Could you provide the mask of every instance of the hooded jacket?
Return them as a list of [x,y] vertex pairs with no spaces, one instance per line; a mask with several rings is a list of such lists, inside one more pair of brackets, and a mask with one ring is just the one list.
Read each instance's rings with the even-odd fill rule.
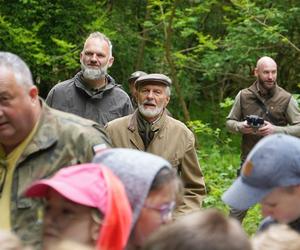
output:
[[124,90],[122,90],[120,86],[116,84],[114,79],[107,74],[107,84],[104,88],[97,91],[98,92],[93,92],[87,88],[82,75],[82,70],[73,77],[73,78],[57,84],[50,91],[46,99],[46,103],[53,108],[78,115],[85,118],[95,121],[104,126],[108,122],[117,118],[125,116],[134,112],[130,98]]

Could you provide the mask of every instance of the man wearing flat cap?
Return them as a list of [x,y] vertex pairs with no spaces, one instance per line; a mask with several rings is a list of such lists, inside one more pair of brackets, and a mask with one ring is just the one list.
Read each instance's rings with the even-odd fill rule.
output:
[[184,183],[184,198],[182,203],[177,208],[176,215],[178,215],[200,209],[205,193],[205,185],[194,145],[195,141],[193,133],[181,122],[167,115],[166,107],[169,102],[171,93],[170,87],[172,82],[170,78],[162,74],[148,74],[138,78],[135,82],[136,92],[136,97],[138,108],[133,114],[117,119],[108,123],[105,128],[111,139],[114,147],[120,147],[137,149],[158,155],[168,160],[177,171]]

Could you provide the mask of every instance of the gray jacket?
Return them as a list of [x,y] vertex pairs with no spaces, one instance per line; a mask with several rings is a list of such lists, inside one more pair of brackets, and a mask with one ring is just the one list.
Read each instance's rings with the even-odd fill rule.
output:
[[108,83],[104,89],[102,89],[95,93],[88,89],[82,77],[82,73],[80,70],[73,78],[57,84],[50,91],[46,99],[46,103],[53,108],[78,115],[85,118],[90,119],[104,125],[108,122],[117,118],[125,116],[132,113],[133,109],[131,101],[126,92],[120,88],[120,86],[116,84],[114,79],[108,75],[107,76]]

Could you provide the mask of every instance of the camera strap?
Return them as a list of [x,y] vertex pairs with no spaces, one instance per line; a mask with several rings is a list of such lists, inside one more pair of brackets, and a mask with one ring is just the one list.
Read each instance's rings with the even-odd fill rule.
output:
[[253,90],[249,89],[249,91],[250,91],[255,95],[257,102],[257,103],[259,106],[263,111],[270,121],[271,123],[276,125],[276,120],[269,111],[262,100],[261,99]]

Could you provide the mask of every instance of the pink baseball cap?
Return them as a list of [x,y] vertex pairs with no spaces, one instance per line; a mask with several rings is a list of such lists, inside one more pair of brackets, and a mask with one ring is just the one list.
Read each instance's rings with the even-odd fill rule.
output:
[[112,173],[113,172],[102,164],[88,163],[63,168],[56,173],[53,177],[34,182],[25,192],[26,197],[46,197],[50,188],[56,190],[59,194],[75,203],[86,206],[97,208],[104,214],[104,221],[102,225],[97,245],[102,249],[122,250],[126,246],[130,231],[132,216],[130,205],[128,201],[124,187],[120,180]]

